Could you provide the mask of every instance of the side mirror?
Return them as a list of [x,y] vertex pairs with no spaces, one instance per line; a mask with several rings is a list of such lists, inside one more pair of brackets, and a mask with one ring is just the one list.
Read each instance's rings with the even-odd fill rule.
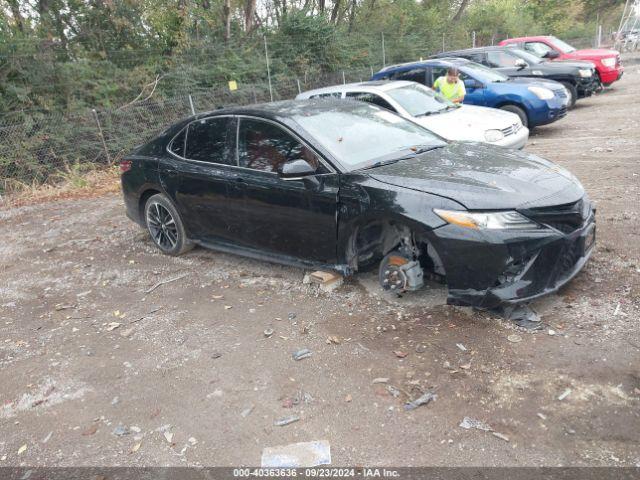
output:
[[311,166],[306,160],[300,159],[288,161],[278,167],[278,174],[281,178],[286,179],[290,179],[303,177],[311,175],[315,173],[316,169]]
[[551,60],[559,57],[560,56],[559,52],[558,52],[554,50],[549,50],[544,56],[544,58],[551,59]]
[[469,90],[473,90],[481,88],[483,88],[483,84],[480,82],[474,79],[465,79],[464,81],[465,89]]
[[528,67],[528,63],[523,59],[519,58],[515,61],[515,66],[520,70],[524,69],[524,68]]

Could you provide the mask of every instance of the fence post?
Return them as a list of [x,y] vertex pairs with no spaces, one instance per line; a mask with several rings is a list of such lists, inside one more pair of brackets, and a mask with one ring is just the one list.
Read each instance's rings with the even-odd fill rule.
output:
[[445,34],[443,31],[442,38],[442,52],[445,52]]
[[384,33],[382,32],[381,31],[382,49],[382,53],[383,67],[386,67],[386,59],[385,42]]
[[343,84],[346,84],[346,79],[344,70],[343,69],[342,74]]
[[476,33],[474,30],[472,33],[472,48],[475,48],[476,46]]
[[191,110],[193,116],[196,112],[195,111],[194,105],[191,94],[189,94],[188,97]]
[[265,55],[266,61],[266,65],[268,78],[268,82],[270,97],[270,101],[273,102],[272,84],[271,81],[270,69],[268,51],[266,35],[263,37],[264,41]]
[[374,74],[373,66],[370,66],[371,76],[375,75]]
[[109,153],[103,133],[99,119],[96,109],[92,109],[93,114],[96,121],[97,126],[98,130],[104,150],[109,164],[111,164],[112,163],[110,154]]
[[301,92],[301,87],[299,79],[296,76],[296,79],[298,91],[299,95]]

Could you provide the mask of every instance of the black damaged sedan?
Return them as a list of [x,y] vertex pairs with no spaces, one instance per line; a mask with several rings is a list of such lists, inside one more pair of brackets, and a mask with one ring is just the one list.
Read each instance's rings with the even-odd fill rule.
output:
[[475,144],[448,143],[423,128],[388,111],[363,102],[319,101],[285,102],[220,110],[191,117],[174,125],[121,161],[123,191],[128,216],[146,228],[159,250],[176,256],[197,245],[261,259],[312,268],[332,269],[348,275],[364,269],[378,267],[382,288],[398,292],[422,288],[425,275],[447,282],[449,303],[487,308],[526,301],[557,290],[579,272],[591,254],[595,239],[595,211],[579,181],[565,169],[534,155]]

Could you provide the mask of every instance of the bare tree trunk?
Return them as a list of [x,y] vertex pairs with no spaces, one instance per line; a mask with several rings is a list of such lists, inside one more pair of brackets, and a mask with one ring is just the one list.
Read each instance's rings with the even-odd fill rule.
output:
[[326,6],[326,0],[318,0],[318,10],[320,14],[323,14],[325,10]]
[[351,6],[349,14],[349,20],[348,33],[350,34],[352,31],[354,26],[355,20],[356,8],[357,4],[357,0],[351,0]]
[[223,7],[223,18],[225,26],[225,31],[224,38],[225,42],[228,42],[231,36],[231,4],[230,0],[225,0]]
[[249,32],[253,30],[255,24],[254,19],[256,12],[256,0],[246,0],[245,6],[244,17],[244,26],[245,32]]
[[9,5],[11,10],[12,16],[15,22],[16,26],[20,32],[24,32],[24,21],[20,11],[18,1],[16,0],[8,0]]
[[341,0],[335,0],[335,2],[331,15],[330,21],[333,23],[337,23],[338,17],[339,12],[341,4]]
[[455,22],[459,21],[465,10],[469,2],[469,0],[462,0],[458,9],[451,22]]

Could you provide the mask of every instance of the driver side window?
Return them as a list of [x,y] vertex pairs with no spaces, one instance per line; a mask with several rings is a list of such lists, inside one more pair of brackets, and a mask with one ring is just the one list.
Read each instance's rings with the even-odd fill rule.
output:
[[261,171],[277,173],[285,162],[302,159],[306,161],[319,173],[325,173],[326,171],[315,153],[281,128],[271,123],[252,119],[240,118],[238,144],[239,166]]
[[543,59],[547,53],[554,50],[546,44],[541,42],[525,42],[525,50]]
[[517,58],[506,52],[502,51],[487,51],[487,66],[492,68],[509,67],[514,67],[516,62]]

